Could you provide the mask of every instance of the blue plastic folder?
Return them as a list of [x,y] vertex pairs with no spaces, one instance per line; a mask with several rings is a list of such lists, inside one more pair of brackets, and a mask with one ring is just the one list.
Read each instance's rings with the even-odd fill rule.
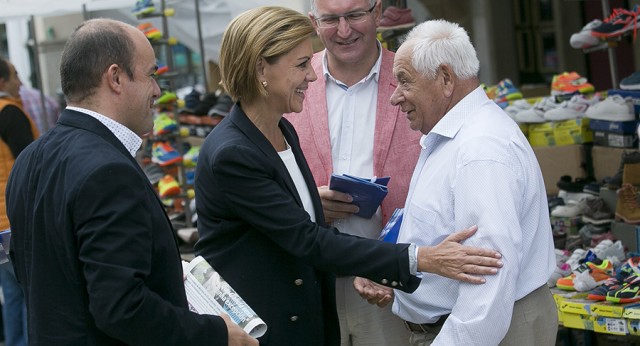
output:
[[389,220],[385,226],[382,230],[378,239],[385,242],[393,243],[397,243],[397,240],[403,217],[403,208],[396,208]]
[[388,193],[387,185],[391,177],[385,177],[369,179],[343,174],[342,175],[332,174],[329,185],[329,189],[350,194],[353,198],[353,204],[357,205],[360,210],[355,215],[368,219],[372,217],[381,203]]

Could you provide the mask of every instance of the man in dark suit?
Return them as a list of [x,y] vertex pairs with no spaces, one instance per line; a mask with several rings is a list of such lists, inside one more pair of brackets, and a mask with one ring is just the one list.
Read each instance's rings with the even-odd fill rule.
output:
[[7,196],[8,213],[13,233],[11,252],[16,273],[25,293],[29,318],[29,340],[31,344],[98,345],[133,344],[160,345],[257,345],[257,340],[251,338],[225,316],[198,315],[189,311],[184,289],[181,262],[173,230],[159,199],[134,157],[142,141],[141,136],[153,130],[152,105],[161,92],[153,76],[157,68],[153,49],[143,33],[129,25],[114,20],[98,19],[82,23],[69,39],[63,52],[60,71],[63,91],[69,106],[63,111],[57,126],[25,149],[16,162],[8,183]]

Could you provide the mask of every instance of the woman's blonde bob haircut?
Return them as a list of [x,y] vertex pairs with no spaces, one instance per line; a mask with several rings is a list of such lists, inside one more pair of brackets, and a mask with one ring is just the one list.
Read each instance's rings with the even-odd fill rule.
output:
[[249,10],[242,13],[230,22],[224,33],[222,40],[219,65],[222,79],[221,84],[234,101],[253,101],[260,95],[267,96],[267,91],[260,83],[257,76],[257,64],[260,58],[264,58],[270,64],[276,62],[279,57],[289,52],[315,32],[309,17],[288,8],[273,6],[266,6]]

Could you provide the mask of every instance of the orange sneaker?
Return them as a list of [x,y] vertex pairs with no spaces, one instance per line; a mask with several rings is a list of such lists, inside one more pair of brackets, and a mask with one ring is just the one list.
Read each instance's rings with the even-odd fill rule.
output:
[[571,94],[578,92],[584,94],[589,93],[593,93],[595,90],[594,86],[588,82],[586,78],[582,77],[576,72],[564,72],[561,74],[555,75],[552,80],[551,90],[551,94],[555,96],[556,95]]
[[587,291],[591,290],[597,286],[603,284],[605,281],[613,276],[614,270],[613,264],[608,260],[601,260],[597,259],[593,261],[584,263],[577,268],[571,275],[558,279],[555,285],[560,289],[570,291]]
[[180,187],[176,179],[172,175],[166,174],[158,183],[158,188],[160,197],[163,198],[176,195],[180,193]]

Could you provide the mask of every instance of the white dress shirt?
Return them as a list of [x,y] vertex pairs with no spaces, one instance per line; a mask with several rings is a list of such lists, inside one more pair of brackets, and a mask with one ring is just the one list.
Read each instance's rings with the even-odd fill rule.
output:
[[[327,66],[326,50],[323,57],[323,72],[325,76],[328,119],[333,165],[333,174],[348,174],[368,178],[373,177],[373,158],[374,132],[377,107],[378,80],[381,61],[381,52],[370,73],[357,83],[349,87],[331,75]],[[368,238],[377,238],[382,228],[382,214],[379,207],[373,217],[369,219],[354,216],[334,222],[334,226],[342,232]]]
[[463,244],[494,249],[501,253],[504,265],[496,275],[485,276],[487,283],[478,285],[466,283],[426,273],[418,289],[412,295],[397,291],[393,311],[405,320],[420,324],[435,322],[439,316],[451,313],[432,345],[498,345],[509,328],[514,302],[545,284],[556,264],[545,189],[541,172],[536,158],[527,140],[517,125],[479,87],[465,97],[444,116],[429,133],[421,138],[422,150],[411,181],[398,242],[434,246],[452,233],[477,224],[478,232]]
[[287,141],[287,146],[286,150],[278,152],[279,155],[286,167],[292,179],[303,204],[304,209],[309,214],[311,221],[316,222],[315,213],[315,208],[314,208],[308,186],[305,181],[299,166],[290,146]]
[[78,107],[74,107],[68,106],[67,109],[83,113],[88,115],[96,119],[109,129],[127,149],[134,158],[142,143],[142,139],[127,127],[112,119],[94,111]]

